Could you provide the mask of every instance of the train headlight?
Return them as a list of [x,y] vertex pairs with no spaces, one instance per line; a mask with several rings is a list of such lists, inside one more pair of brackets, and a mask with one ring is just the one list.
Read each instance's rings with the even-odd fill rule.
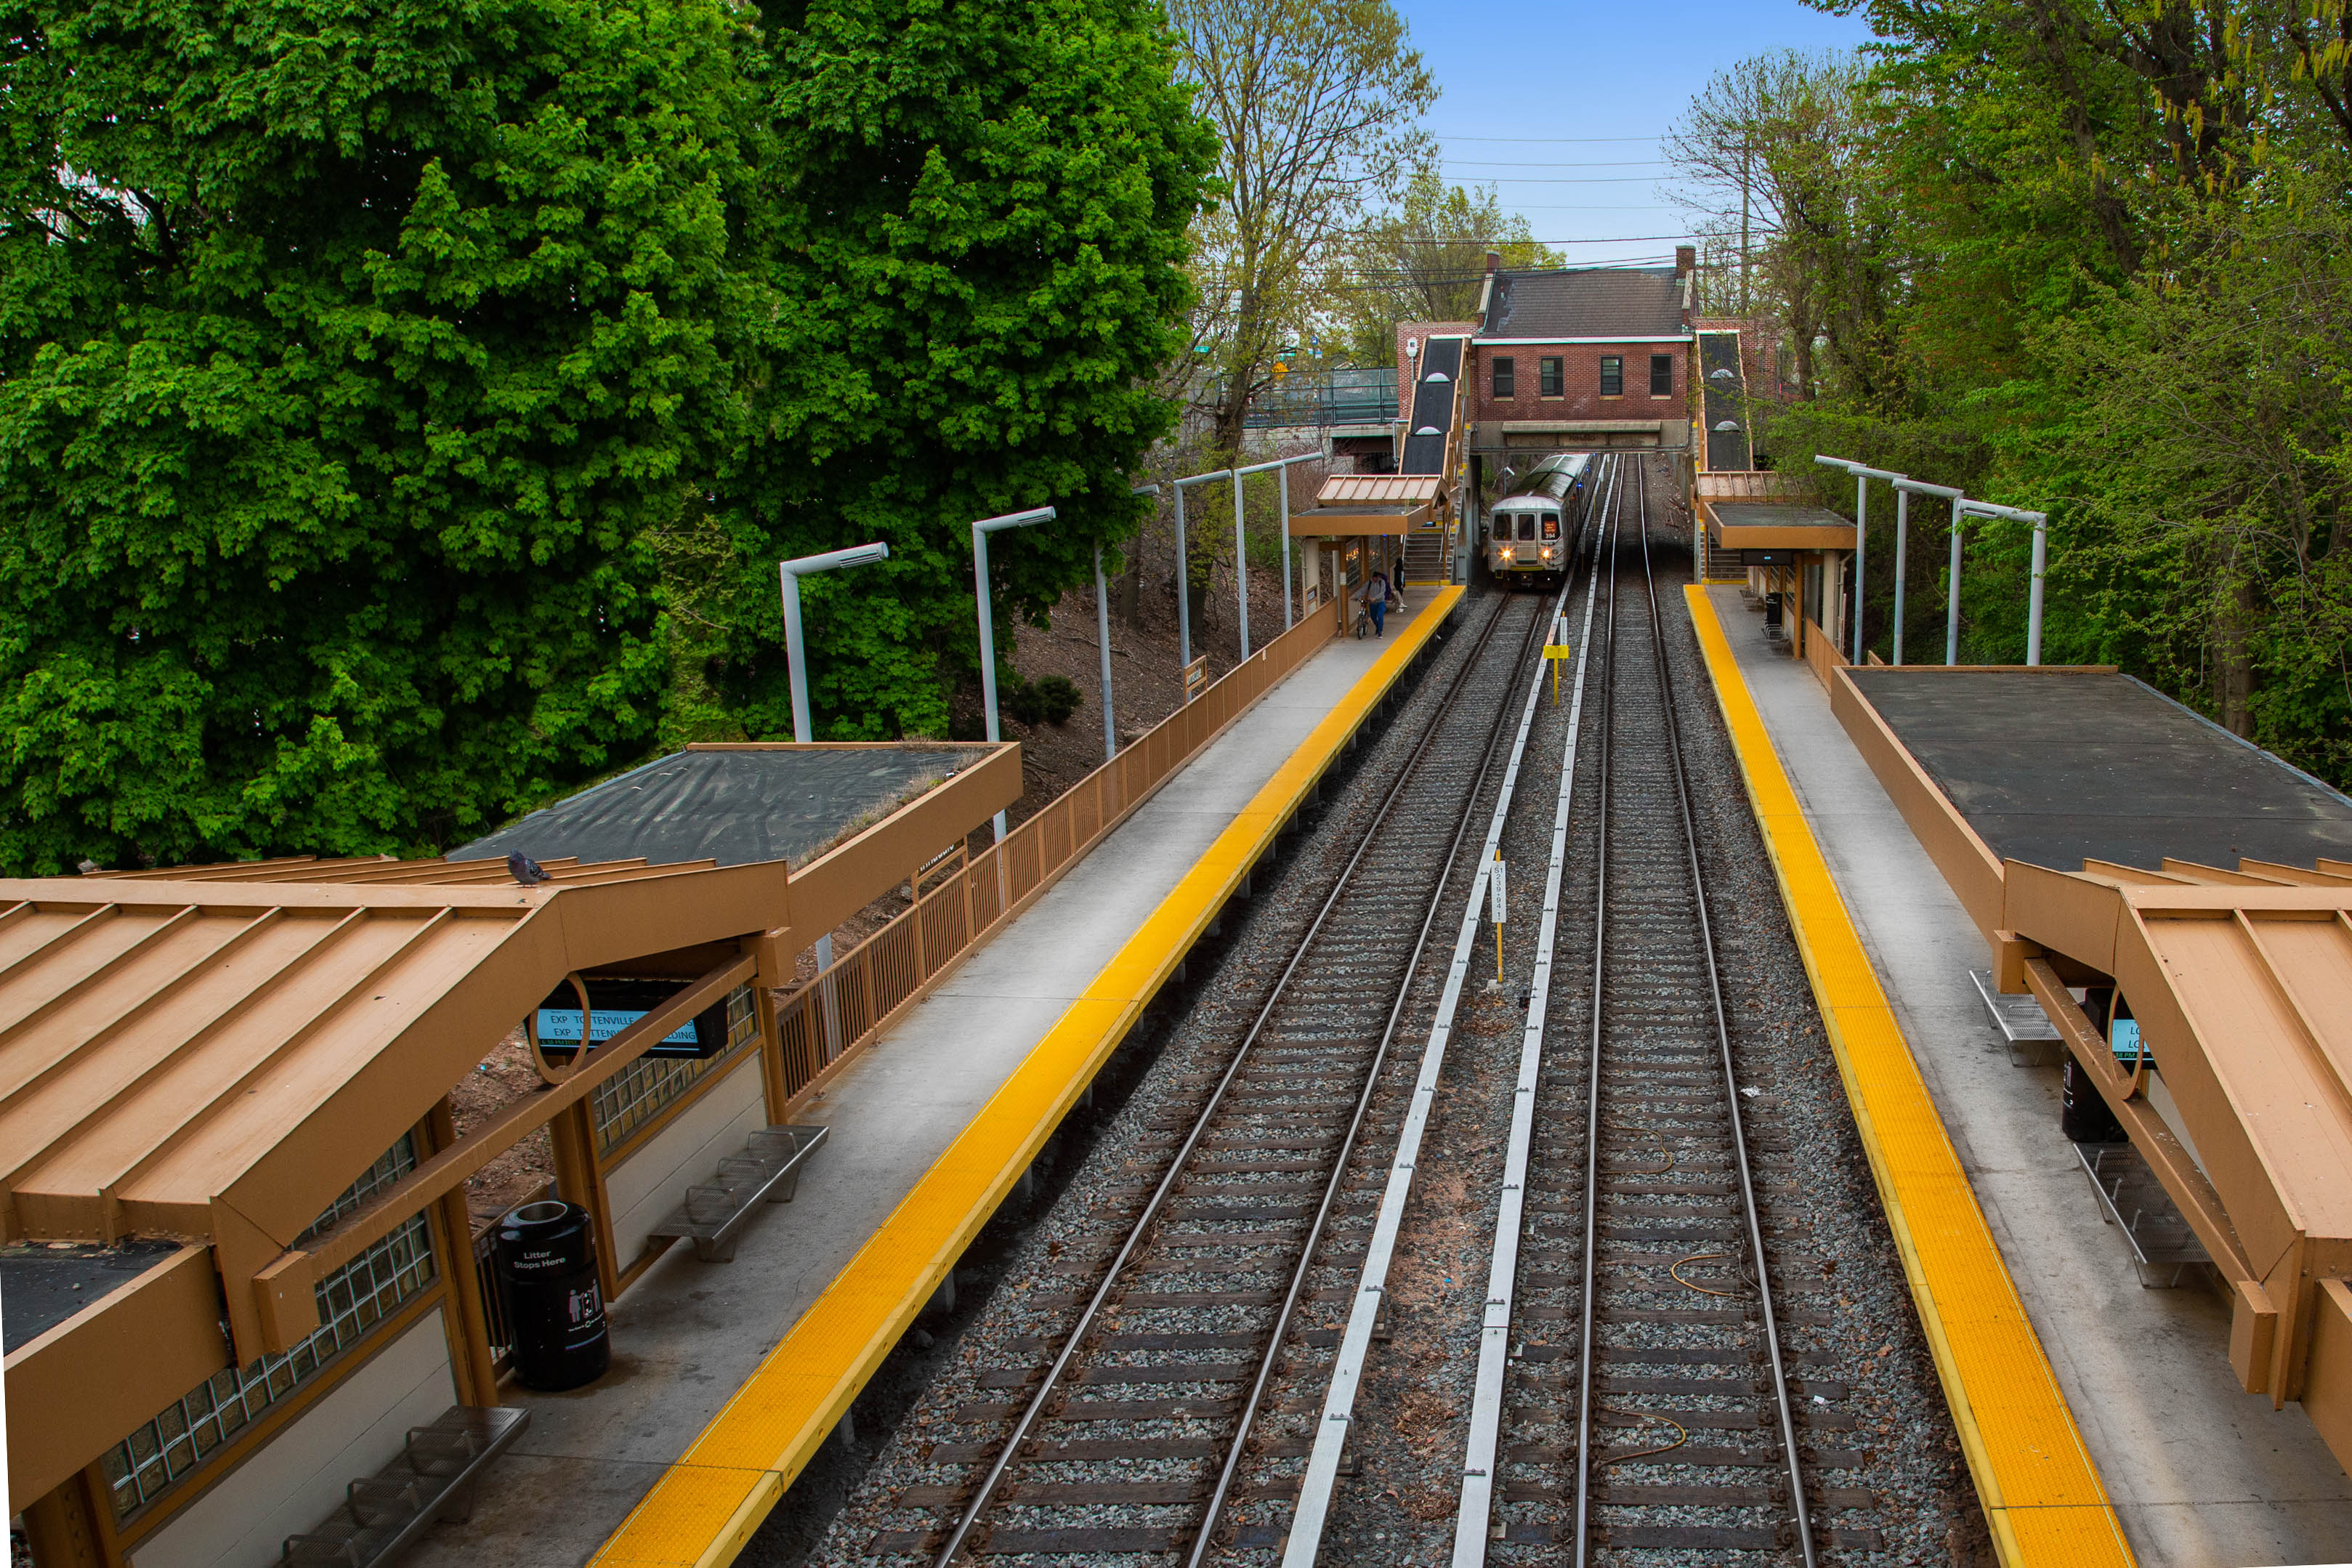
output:
[[1549,561],[1553,559],[1555,552],[1551,547],[1546,547],[1541,552],[1541,560]]
[[1499,556],[1502,561],[1508,562],[1514,560],[1514,550],[1508,546],[1500,548]]

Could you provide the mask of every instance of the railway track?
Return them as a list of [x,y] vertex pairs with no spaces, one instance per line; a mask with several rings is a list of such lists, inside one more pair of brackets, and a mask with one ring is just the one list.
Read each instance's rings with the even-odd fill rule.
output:
[[996,1422],[989,1436],[933,1449],[934,1458],[977,1459],[967,1482],[927,1494],[958,1505],[943,1529],[921,1541],[877,1542],[946,1564],[975,1554],[1165,1552],[1195,1563],[1206,1558],[1300,1306],[1320,1294],[1318,1273],[1348,1264],[1346,1245],[1325,1246],[1345,1201],[1340,1179],[1367,1129],[1368,1111],[1440,903],[1465,868],[1465,850],[1522,680],[1498,676],[1528,670],[1544,618],[1538,600],[1498,596],[1422,737],[1188,1126],[1174,1127],[1164,1171],[1098,1258],[1069,1260],[1096,1279],[1056,1345],[1037,1344],[1040,1365],[1001,1369],[986,1378],[1009,1396],[998,1409],[958,1412]]
[[1740,1078],[1713,927],[1715,922],[1652,557],[1646,475],[1636,472],[1597,576],[1596,701],[1581,742],[1591,761],[1568,910],[1580,916],[1558,946],[1567,983],[1543,1022],[1552,1042],[1531,1077],[1534,1111],[1515,1144],[1529,1200],[1496,1247],[1507,1368],[1474,1417],[1470,1448],[1504,1456],[1488,1506],[1474,1510],[1468,1476],[1454,1565],[1520,1559],[1538,1542],[1547,1562],[1767,1561],[1815,1563],[1825,1545],[1875,1545],[1869,1530],[1822,1531],[1814,1514],[1870,1500],[1853,1488],[1824,1488],[1820,1472],[1855,1467],[1863,1457],[1814,1440],[1838,1420],[1845,1385],[1814,1376],[1835,1352],[1788,1352],[1789,1298],[1806,1327],[1825,1327],[1818,1259],[1803,1256],[1801,1226],[1772,1226],[1771,1179],[1787,1177],[1794,1157],[1768,1098]]
[[[1351,1564],[1611,1563],[1634,1568],[1854,1559],[1895,1550],[1885,1513],[1889,1466],[1956,1466],[1877,1447],[1903,1410],[1885,1378],[1903,1294],[1865,1313],[1854,1237],[1884,1237],[1872,1195],[1796,1154],[1839,1142],[1846,1114],[1833,1078],[1813,1091],[1786,1008],[1754,993],[1759,955],[1785,941],[1710,879],[1743,875],[1717,784],[1696,798],[1686,748],[1718,744],[1674,679],[1692,665],[1659,601],[1644,463],[1616,458],[1595,470],[1596,502],[1560,598],[1496,595],[1413,706],[1430,715],[1392,780],[1352,785],[1342,841],[1248,963],[1208,982],[1225,1023],[1202,1028],[1077,1214],[1053,1220],[1037,1263],[1004,1303],[1007,1327],[919,1420],[912,1449],[833,1561]],[[1512,857],[1512,924],[1499,985],[1482,867],[1499,847]],[[1580,649],[1560,708],[1530,654],[1543,631]],[[1920,1520],[1950,1505],[1910,1493]]]

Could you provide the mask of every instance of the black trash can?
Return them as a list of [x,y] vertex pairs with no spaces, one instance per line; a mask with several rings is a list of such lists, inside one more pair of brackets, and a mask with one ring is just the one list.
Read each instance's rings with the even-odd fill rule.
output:
[[593,1222],[587,1210],[564,1201],[548,1200],[521,1205],[500,1220],[496,1245],[497,1273],[505,1296],[515,1375],[528,1388],[552,1392],[581,1386],[603,1374],[610,1360],[604,1310],[597,1279]]
[[2070,1055],[2063,1063],[2061,1125],[2063,1135],[2071,1142],[2087,1144],[2121,1142],[2126,1140],[2122,1125],[2080,1063]]

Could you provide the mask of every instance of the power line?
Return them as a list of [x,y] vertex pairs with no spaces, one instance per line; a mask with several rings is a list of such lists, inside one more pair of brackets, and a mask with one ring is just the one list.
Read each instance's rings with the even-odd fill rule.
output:
[[1654,166],[1672,167],[1672,160],[1644,160],[1592,162],[1514,162],[1453,160],[1441,161],[1445,168],[1609,168]]
[[1665,133],[1650,136],[1604,138],[1548,138],[1450,136],[1438,134],[1436,139],[1443,142],[1467,142],[1560,145],[1586,145],[1660,142],[1665,139]]

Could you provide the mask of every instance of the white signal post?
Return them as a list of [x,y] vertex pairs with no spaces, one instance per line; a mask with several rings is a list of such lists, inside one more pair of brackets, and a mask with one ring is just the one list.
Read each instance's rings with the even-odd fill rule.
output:
[[[1057,515],[1055,508],[1047,506],[976,521],[971,525],[975,568],[976,596],[986,739],[993,744],[1001,740],[993,658],[992,619],[986,541],[990,533],[1013,528],[1030,526],[1053,520]],[[1001,810],[993,816],[993,841],[1002,843],[1007,832],[1005,814]]]
[[[814,739],[805,664],[803,636],[798,580],[803,576],[888,560],[889,551],[887,542],[875,542],[863,545],[780,562],[781,594],[787,644],[789,681],[794,743],[808,744]],[[831,964],[833,954],[829,931],[818,937],[814,945],[820,972]]]
[[1489,877],[1490,917],[1496,927],[1497,970],[1496,982],[1499,986],[1504,980],[1503,928],[1507,921],[1507,866],[1497,848]]
[[[1869,467],[1849,459],[1817,453],[1814,459],[1818,465],[1842,468],[1851,474],[1856,480],[1856,521],[1853,626],[1852,662],[1858,667],[1865,662],[1865,647],[1863,626],[1866,560],[1866,510],[1868,480],[1875,479],[1894,483],[1908,479],[1906,475]],[[1898,519],[1902,516],[1904,504],[1898,489]],[[1898,524],[1898,572],[1902,549]]]
[[1908,496],[1915,493],[1946,500],[1956,504],[1964,499],[1962,491],[1957,489],[1929,484],[1906,478],[1894,481],[1898,501],[1895,577],[1895,598],[1893,632],[1893,664],[1899,667],[1904,663],[1904,615],[1906,564],[1907,503]]

